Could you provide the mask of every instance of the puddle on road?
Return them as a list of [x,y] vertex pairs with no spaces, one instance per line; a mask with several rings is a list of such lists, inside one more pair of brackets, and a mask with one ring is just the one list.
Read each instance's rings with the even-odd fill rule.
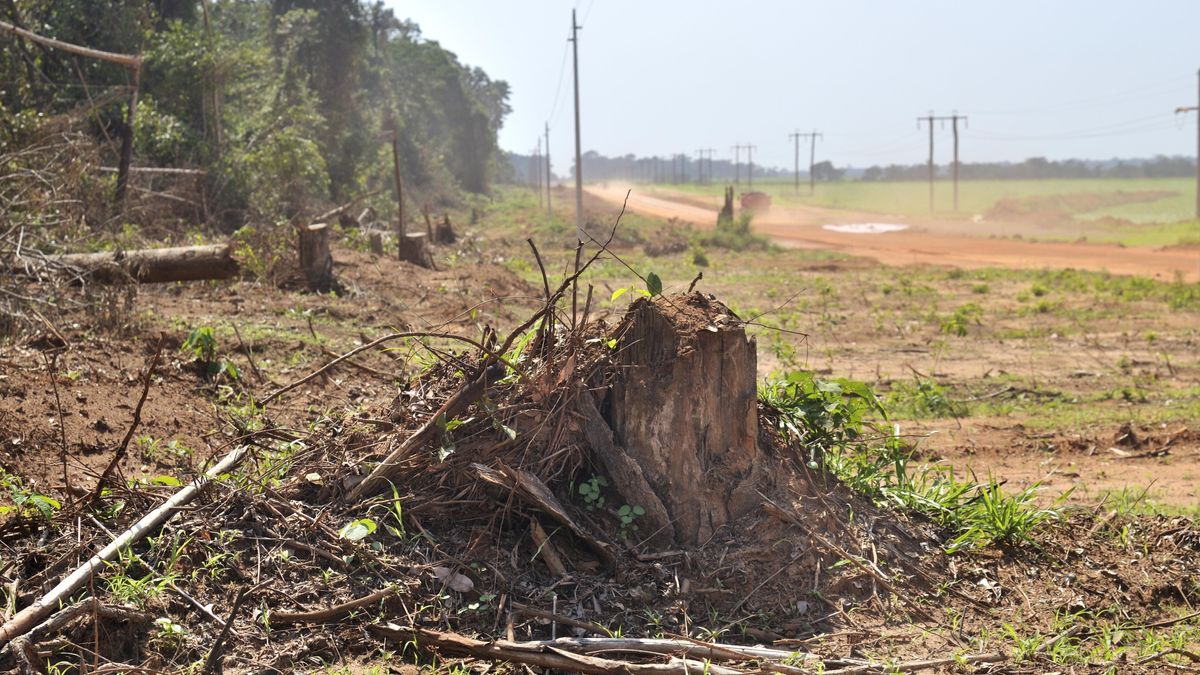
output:
[[854,234],[876,234],[899,231],[907,229],[908,225],[903,224],[885,223],[857,223],[853,224],[827,224],[822,226],[823,229],[836,232]]

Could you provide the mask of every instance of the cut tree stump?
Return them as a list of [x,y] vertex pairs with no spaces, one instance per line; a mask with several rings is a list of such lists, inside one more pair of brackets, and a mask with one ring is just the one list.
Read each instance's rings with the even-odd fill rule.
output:
[[[611,462],[635,467],[658,500],[642,505],[650,520],[657,520],[658,505],[666,509],[677,545],[694,546],[706,542],[720,527],[758,508],[764,460],[758,446],[756,342],[746,335],[742,322],[725,306],[703,293],[635,300],[618,330],[617,356],[621,374],[611,390],[607,413],[617,450],[626,454],[633,462]],[[643,488],[638,485],[622,497],[633,500]]]
[[308,289],[313,292],[324,293],[334,289],[333,261],[330,249],[330,231],[326,223],[317,223],[300,228],[299,245],[300,266],[304,273]]
[[429,238],[426,233],[408,233],[398,239],[398,255],[399,259],[424,268],[433,268],[433,263],[429,245]]
[[[237,275],[240,267],[233,258],[229,244],[200,246],[47,256],[44,262],[95,283],[123,283],[129,281],[144,283],[229,279]],[[41,259],[18,257],[0,265],[5,271],[15,274],[32,275],[48,271]]]
[[734,187],[727,187],[724,192],[724,204],[718,216],[718,225],[727,222],[732,222],[734,211],[733,201],[734,195]]
[[376,230],[368,230],[368,242],[370,253],[377,255],[384,255],[384,239],[383,232]]
[[442,245],[446,245],[453,244],[457,238],[448,215],[443,215],[443,221],[437,225],[434,235],[434,243]]

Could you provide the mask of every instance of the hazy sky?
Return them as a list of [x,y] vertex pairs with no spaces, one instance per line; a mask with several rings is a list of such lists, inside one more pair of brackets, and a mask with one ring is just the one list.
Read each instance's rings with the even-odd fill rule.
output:
[[[733,144],[754,144],[756,164],[791,167],[793,156],[788,134],[794,130],[823,132],[816,155],[839,166],[925,162],[929,132],[916,128],[918,115],[959,113],[969,117],[960,141],[962,161],[1019,160],[1032,156],[1098,159],[1196,153],[1196,115],[1174,115],[1175,106],[1197,106],[1197,70],[1200,66],[1200,0],[949,0],[944,1],[856,0],[731,2],[707,0],[390,0],[398,15],[416,20],[427,39],[436,40],[467,62],[511,83],[513,111],[500,135],[502,148],[529,153],[548,119],[556,171],[567,172],[573,150],[572,91],[568,36],[572,7],[579,13],[583,148],[609,155],[694,153],[699,148],[715,148],[717,158],[731,157]],[[935,131],[937,161],[950,160],[953,138],[948,125]]]

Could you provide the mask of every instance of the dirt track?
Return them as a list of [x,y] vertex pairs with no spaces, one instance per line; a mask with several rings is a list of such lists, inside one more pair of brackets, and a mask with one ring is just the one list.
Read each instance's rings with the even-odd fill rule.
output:
[[[1200,281],[1200,251],[1195,248],[1150,249],[1088,243],[1036,242],[1009,238],[972,236],[961,232],[962,225],[943,221],[919,222],[903,218],[888,220],[909,225],[908,230],[881,234],[845,234],[822,229],[823,224],[880,221],[881,215],[813,207],[772,210],[755,218],[754,229],[788,247],[832,250],[877,260],[890,265],[933,264],[968,268],[991,267],[1024,268],[1072,268],[1170,280],[1179,276],[1190,281]],[[675,218],[707,229],[715,219],[717,204],[703,208],[704,198],[691,195],[666,197],[641,194],[635,186],[628,199],[628,210],[660,218]],[[615,204],[624,202],[627,186],[590,186],[585,189],[591,194]]]

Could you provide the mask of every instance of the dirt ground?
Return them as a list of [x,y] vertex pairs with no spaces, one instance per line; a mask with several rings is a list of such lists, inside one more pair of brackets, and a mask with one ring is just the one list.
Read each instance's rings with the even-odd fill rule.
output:
[[[930,219],[917,219],[805,206],[786,208],[775,207],[755,217],[754,229],[784,246],[835,251],[872,259],[891,265],[947,265],[967,268],[1000,267],[1019,269],[1068,268],[1136,275],[1165,280],[1180,278],[1200,281],[1200,248],[1143,249],[1088,243],[1031,242],[1012,237],[1036,237],[1044,231],[1035,223],[1013,225],[1002,222],[968,223]],[[643,193],[635,186],[604,185],[587,187],[590,193],[613,204],[621,204],[630,189],[629,206],[631,211],[665,219],[673,217],[701,228],[710,227],[720,206],[716,198],[709,200],[655,187],[656,196]],[[877,222],[881,219],[910,226],[907,230],[877,234],[845,234],[822,229],[821,225]]]
[[[403,639],[383,640],[354,620],[261,631],[264,607],[280,613],[332,606],[377,591],[382,580],[404,586],[402,595],[380,604],[385,616],[426,629],[531,639],[549,637],[551,621],[513,613],[507,602],[522,602],[590,626],[637,636],[675,635],[814,652],[836,667],[964,654],[998,655],[998,665],[942,665],[943,672],[1155,672],[1168,661],[1156,638],[1194,649],[1200,582],[1194,512],[1200,473],[1200,437],[1194,413],[1200,389],[1200,308],[1185,285],[1127,282],[1100,275],[1005,271],[1023,260],[990,250],[993,244],[1039,253],[1046,244],[936,234],[936,223],[918,232],[933,248],[908,238],[874,249],[813,225],[831,214],[812,212],[804,225],[769,225],[771,234],[801,230],[799,247],[736,252],[709,248],[702,267],[688,246],[661,256],[653,245],[682,226],[652,219],[631,224],[612,247],[620,257],[589,273],[594,320],[619,320],[634,293],[615,294],[655,269],[668,294],[696,285],[734,307],[758,342],[759,376],[796,368],[866,381],[880,394],[920,462],[939,462],[1017,490],[1039,481],[1044,505],[1070,489],[1070,508],[1029,547],[997,546],[947,557],[939,530],[925,517],[900,517],[790,465],[783,514],[753,514],[697,551],[654,553],[629,540],[617,516],[582,509],[573,483],[564,490],[572,515],[615,541],[613,562],[577,539],[555,534],[568,574],[547,567],[524,512],[463,478],[475,459],[562,463],[553,476],[587,475],[564,420],[546,458],[514,452],[483,411],[467,417],[462,438],[438,461],[411,462],[398,490],[400,532],[380,527],[371,548],[351,546],[335,530],[356,517],[384,521],[385,500],[357,510],[328,504],[330,485],[404,438],[446,392],[464,347],[438,340],[440,371],[402,340],[337,366],[272,403],[272,434],[303,443],[282,469],[264,459],[255,472],[280,476],[278,487],[253,496],[232,489],[183,513],[171,540],[183,542],[187,590],[221,618],[236,613],[233,589],[254,586],[261,575],[278,579],[254,612],[239,618],[228,666],[238,672],[413,672]],[[334,251],[344,295],[318,295],[248,280],[138,288],[121,330],[100,330],[81,317],[54,317],[43,330],[0,348],[0,466],[29,489],[71,502],[87,494],[130,428],[145,371],[165,333],[161,360],[119,475],[139,486],[127,498],[129,512],[142,510],[254,429],[251,402],[379,336],[414,329],[478,338],[490,327],[504,336],[542,303],[544,285],[525,238],[536,240],[553,284],[571,264],[571,227],[546,227],[533,209],[512,220],[501,202],[456,247],[438,251],[436,271],[361,252],[343,239]],[[186,624],[188,636],[170,650],[151,631],[126,629],[105,657],[168,671],[194,666],[221,631],[193,605],[171,594],[142,601],[141,612]],[[104,533],[84,518],[69,534],[40,543],[35,529],[0,528],[6,559],[20,562],[22,601],[81,552],[77,539]],[[238,381],[207,378],[179,344],[198,327],[212,327],[222,356],[239,368]],[[708,223],[713,210],[634,197],[632,211]],[[497,401],[522,439],[542,433],[534,402]],[[594,190],[587,204],[590,221],[612,224],[616,192]],[[487,669],[448,650],[422,667],[434,671]],[[1063,245],[1063,266],[1088,268],[1070,261],[1129,249]],[[920,401],[966,406],[959,412],[916,407],[910,388],[921,381],[938,385]],[[945,268],[947,251],[978,244],[966,271]],[[162,536],[141,553],[149,570],[166,558]],[[223,549],[236,561],[222,574],[200,566]],[[1147,251],[1129,269],[1189,252]],[[447,590],[449,569],[471,581],[472,591]],[[90,645],[95,636],[79,627],[67,642]]]

